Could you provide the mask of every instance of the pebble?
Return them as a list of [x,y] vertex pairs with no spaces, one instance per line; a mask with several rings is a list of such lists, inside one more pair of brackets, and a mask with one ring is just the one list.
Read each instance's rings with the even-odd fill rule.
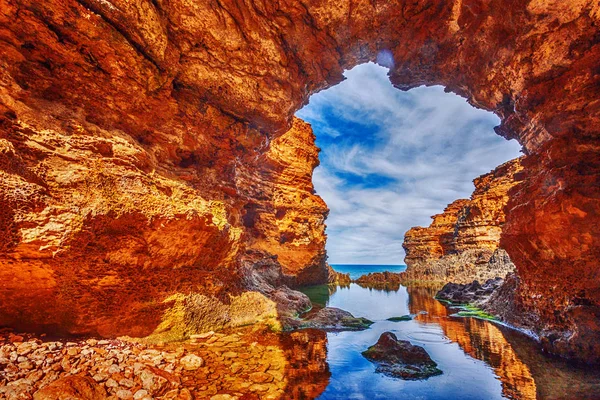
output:
[[30,335],[0,334],[0,398],[17,399],[31,399],[38,390],[60,379],[74,375],[84,376],[107,392],[108,399],[118,399],[151,400],[155,398],[182,400],[202,399],[225,400],[244,398],[277,398],[281,387],[286,387],[285,372],[286,361],[281,349],[262,345],[250,340],[246,344],[244,335],[227,335],[211,332],[191,336],[190,341],[177,345],[171,344],[149,345],[123,339],[92,339],[64,342],[60,341],[44,342]]
[[210,400],[237,400],[238,398],[238,397],[227,394],[218,394],[211,397]]
[[119,386],[119,385],[114,379],[110,378],[105,382],[105,386],[111,388],[115,388]]
[[124,399],[123,400],[127,399],[131,399],[133,398],[133,394],[128,390],[121,389],[116,392],[116,396],[120,399]]
[[180,359],[180,362],[184,369],[189,370],[196,370],[204,365],[204,360],[200,357],[197,356],[193,354],[190,354]]
[[127,388],[131,388],[135,386],[135,382],[133,380],[124,378],[119,381],[119,385]]
[[136,391],[133,397],[136,400],[140,400],[149,395],[148,391],[143,389],[139,389],[141,390]]

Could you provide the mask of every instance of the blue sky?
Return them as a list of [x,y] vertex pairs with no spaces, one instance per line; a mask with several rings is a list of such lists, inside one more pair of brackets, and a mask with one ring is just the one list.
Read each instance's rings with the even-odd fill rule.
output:
[[402,264],[405,255],[401,245],[404,234],[411,226],[428,226],[431,216],[442,211],[447,204],[459,198],[468,198],[473,190],[472,179],[493,169],[498,165],[520,155],[520,145],[515,141],[507,141],[493,132],[493,127],[499,124],[499,120],[494,114],[473,108],[461,97],[444,91],[442,86],[414,88],[406,93],[394,88],[388,80],[386,68],[370,63],[359,66],[345,72],[346,80],[334,87],[313,95],[309,104],[297,112],[297,116],[310,123],[317,137],[317,144],[322,150],[320,155],[321,165],[315,171],[313,179],[317,193],[326,201],[331,211],[326,223],[328,238],[327,248],[330,264]]

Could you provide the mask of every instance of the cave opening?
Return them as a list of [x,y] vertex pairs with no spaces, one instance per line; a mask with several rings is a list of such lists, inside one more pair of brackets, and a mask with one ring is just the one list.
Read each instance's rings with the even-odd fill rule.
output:
[[405,232],[415,226],[428,226],[433,215],[441,213],[447,205],[458,199],[468,199],[474,189],[473,179],[520,155],[521,145],[515,140],[506,140],[495,133],[493,129],[501,121],[494,113],[476,108],[455,93],[447,93],[442,86],[422,86],[407,91],[397,90],[389,80],[386,60],[378,60],[379,64],[369,63],[359,65],[345,72],[345,80],[335,86],[311,96],[309,103],[295,114],[312,125],[320,152],[320,166],[314,170],[313,181],[317,194],[323,198],[330,209],[327,221],[327,251],[330,264],[358,264],[393,265],[404,264],[405,253],[402,245]]

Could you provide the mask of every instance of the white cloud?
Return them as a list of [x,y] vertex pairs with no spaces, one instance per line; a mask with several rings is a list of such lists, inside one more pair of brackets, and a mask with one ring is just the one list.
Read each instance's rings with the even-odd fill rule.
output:
[[347,79],[338,85],[312,96],[308,105],[296,114],[312,124],[320,147],[322,164],[316,169],[313,180],[317,191],[332,209],[327,222],[328,243],[327,248],[331,263],[403,264],[404,253],[401,246],[405,232],[412,226],[427,226],[431,215],[441,212],[446,205],[456,199],[468,197],[473,190],[472,179],[519,155],[520,146],[514,141],[508,142],[494,133],[492,128],[500,122],[495,115],[472,107],[463,99],[453,94],[445,93],[441,87],[421,87],[405,92],[395,89],[387,79],[387,70],[374,64],[364,64],[346,72]]

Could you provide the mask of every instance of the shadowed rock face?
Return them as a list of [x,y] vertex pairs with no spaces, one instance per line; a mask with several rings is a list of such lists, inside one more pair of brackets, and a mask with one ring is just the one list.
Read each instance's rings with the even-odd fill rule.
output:
[[437,368],[437,363],[434,362],[423,348],[419,346],[413,345],[408,341],[400,340],[391,332],[384,332],[380,337],[377,343],[362,353],[365,358],[377,364],[377,371],[398,378],[409,380],[427,379],[428,377],[442,374],[442,371]]
[[600,9],[596,1],[518,0],[509,7],[502,1],[430,0],[413,3],[357,1],[247,2],[228,0],[217,2],[93,0],[0,1],[0,267],[0,324],[83,333],[146,335],[160,325],[162,312],[173,306],[164,300],[179,293],[202,293],[225,303],[246,289],[240,266],[248,251],[268,253],[266,260],[281,269],[282,285],[326,281],[323,223],[327,208],[313,192],[310,176],[318,153],[307,127],[291,117],[311,94],[341,81],[343,69],[377,58],[381,51],[389,51],[390,81],[401,90],[424,84],[440,84],[467,98],[474,105],[496,112],[502,119],[498,134],[518,139],[528,154],[517,186],[511,190],[501,244],[514,262],[522,283],[518,297],[523,306],[567,339],[550,351],[594,361],[600,359],[600,351],[581,348],[583,337],[567,333],[584,324],[597,336],[586,312],[600,303],[597,261],[600,249],[598,128],[600,124],[598,23]]
[[452,283],[446,284],[436,295],[436,299],[444,300],[452,303],[465,304],[485,304],[496,290],[503,284],[504,280],[500,277],[495,279],[490,279],[482,284],[477,281],[465,285]]

